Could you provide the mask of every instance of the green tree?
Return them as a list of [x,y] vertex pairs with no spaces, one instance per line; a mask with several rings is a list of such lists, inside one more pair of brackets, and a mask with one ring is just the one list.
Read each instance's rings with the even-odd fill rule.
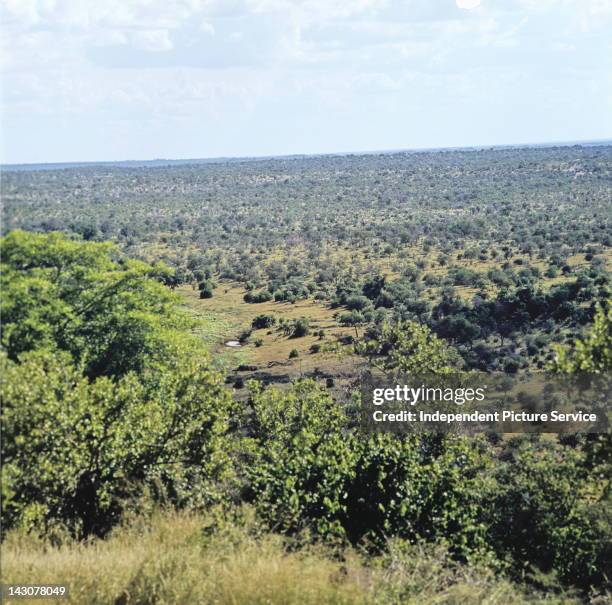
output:
[[357,344],[356,351],[366,357],[372,365],[386,373],[401,374],[447,374],[457,370],[460,360],[456,352],[441,339],[431,332],[429,328],[412,321],[405,321],[394,324],[384,323],[377,334],[363,342]]
[[[560,542],[556,565],[563,578],[570,581],[579,576],[582,586],[599,585],[606,582],[610,587],[610,578],[605,578],[606,561],[612,560],[612,436],[609,430],[605,433],[573,436],[582,456],[580,462],[585,478],[582,489],[585,495],[578,502],[572,516],[572,523],[558,529],[557,541]],[[598,305],[592,326],[584,338],[578,339],[572,348],[556,346],[556,357],[552,364],[553,371],[571,376],[582,374],[591,375],[591,379],[596,381],[602,393],[610,392],[610,373],[612,369],[612,307],[607,301],[605,306]],[[571,483],[572,493],[576,494],[576,482]],[[558,475],[558,463],[555,462],[555,475]],[[608,412],[606,407],[600,413]]]
[[556,358],[553,363],[553,369],[560,373],[571,374],[578,372],[595,373],[602,373],[612,371],[612,305],[608,306],[607,310],[599,304],[596,311],[593,325],[586,337],[582,339],[578,339],[572,348],[556,346]]
[[200,299],[207,299],[212,298],[214,292],[213,291],[214,285],[209,281],[203,281],[198,284],[198,288],[200,293],[199,295]]
[[251,436],[248,441],[248,464],[245,478],[247,499],[255,503],[262,517],[276,530],[291,534],[308,529],[321,538],[347,539],[354,543],[367,539],[373,544],[383,547],[386,537],[393,535],[416,541],[445,541],[457,555],[465,559],[487,553],[483,490],[491,463],[484,441],[434,435],[424,436],[373,435],[361,434],[352,429],[344,411],[327,392],[311,380],[296,382],[288,390],[252,388],[251,401],[253,414],[247,420]]
[[343,432],[346,422],[343,411],[331,398],[327,392],[311,380],[296,382],[289,390],[271,389],[264,390],[258,385],[252,385],[251,402],[254,414],[248,420],[251,432],[249,461],[245,478],[247,499],[255,502],[262,517],[275,529],[292,534],[308,528],[323,537],[344,536],[344,516],[346,509],[347,485],[354,473],[356,451],[354,437]]
[[177,334],[189,326],[186,317],[177,307],[178,297],[160,282],[168,268],[118,258],[117,250],[110,244],[73,241],[58,233],[44,235],[15,231],[0,240],[0,250],[2,257],[1,342],[10,359],[16,360],[22,353],[38,349],[68,351],[77,364],[83,364],[87,376],[121,376],[132,370],[139,372],[148,364],[162,361],[169,357],[170,350],[177,345]]
[[595,498],[597,477],[584,468],[584,452],[549,442],[539,444],[523,441],[515,450],[512,456],[494,470],[495,488],[492,492],[489,509],[490,541],[498,556],[517,577],[533,576],[537,578],[542,572],[555,575],[557,579],[587,589],[591,586],[605,584],[606,563],[612,554],[612,520],[610,516],[610,497]]
[[348,488],[346,525],[348,534],[354,543],[366,538],[378,544],[384,543],[388,536],[396,536],[413,541],[444,542],[456,556],[464,560],[474,557],[490,556],[490,549],[487,543],[486,502],[484,496],[492,463],[485,441],[453,436],[375,434],[361,437],[353,480]]

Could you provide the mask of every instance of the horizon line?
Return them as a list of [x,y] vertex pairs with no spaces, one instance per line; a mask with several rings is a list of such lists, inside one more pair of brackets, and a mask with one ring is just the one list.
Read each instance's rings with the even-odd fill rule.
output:
[[205,157],[136,159],[94,160],[84,160],[37,162],[0,163],[0,170],[16,168],[28,169],[28,167],[46,166],[51,167],[84,167],[105,165],[138,164],[146,164],[163,162],[184,164],[209,162],[214,163],[284,159],[297,159],[323,157],[334,157],[385,154],[390,155],[404,153],[419,153],[453,151],[479,151],[493,149],[514,149],[539,147],[544,148],[582,146],[603,146],[612,145],[612,138],[596,139],[564,140],[541,142],[509,143],[451,146],[380,149],[366,150],[301,153],[270,154],[262,155],[209,156]]

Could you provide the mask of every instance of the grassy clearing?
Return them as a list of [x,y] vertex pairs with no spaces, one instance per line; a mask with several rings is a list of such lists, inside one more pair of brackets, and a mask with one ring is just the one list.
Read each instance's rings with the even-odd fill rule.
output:
[[180,294],[185,300],[187,310],[199,320],[199,325],[197,329],[197,334],[209,349],[221,353],[213,356],[213,361],[216,366],[226,370],[249,361],[248,352],[243,349],[233,349],[223,346],[224,342],[240,331],[240,326],[236,323],[220,309],[218,310],[200,308],[194,302],[198,303],[198,291],[189,286],[184,286],[178,289]]
[[[249,363],[268,370],[272,373],[287,373],[297,375],[313,371],[317,367],[337,364],[337,360],[328,354],[311,352],[312,345],[332,343],[345,334],[355,334],[355,328],[340,327],[334,318],[334,311],[324,304],[311,299],[299,301],[294,304],[284,302],[246,303],[243,299],[246,289],[236,284],[223,282],[214,291],[213,298],[200,300],[198,291],[186,286],[178,289],[189,309],[203,320],[202,337],[214,352],[229,363]],[[306,316],[310,321],[310,334],[299,338],[291,338],[278,332],[275,328],[254,330],[249,342],[237,351],[228,347],[224,343],[238,337],[242,331],[249,328],[253,319],[259,314],[270,314],[279,319],[291,320]],[[289,359],[289,354],[295,348],[298,352],[298,358]],[[313,333],[322,330],[326,333],[323,339]],[[259,347],[253,343],[259,339],[263,342]]]
[[474,570],[452,563],[442,549],[419,549],[400,543],[391,543],[389,553],[383,557],[367,559],[354,550],[347,550],[333,557],[320,546],[287,551],[280,537],[256,530],[253,525],[224,523],[220,530],[210,532],[210,519],[192,514],[156,513],[148,521],[136,520],[129,526],[117,529],[109,538],[84,544],[68,543],[58,547],[19,533],[10,534],[2,546],[2,581],[6,583],[67,583],[70,593],[66,602],[77,605],[130,604],[306,605],[379,604],[433,605],[456,604],[519,605],[529,603],[578,603],[568,597],[546,598],[528,594],[522,589],[485,571]]

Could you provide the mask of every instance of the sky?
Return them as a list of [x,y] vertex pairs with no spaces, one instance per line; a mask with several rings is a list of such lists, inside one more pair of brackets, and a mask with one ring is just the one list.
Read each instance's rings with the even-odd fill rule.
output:
[[1,163],[17,163],[300,154],[571,141],[612,138],[612,0],[0,0]]

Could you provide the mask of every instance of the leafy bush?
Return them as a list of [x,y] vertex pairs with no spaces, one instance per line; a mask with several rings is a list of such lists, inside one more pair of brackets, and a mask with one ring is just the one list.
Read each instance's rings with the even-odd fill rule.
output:
[[252,320],[251,326],[254,330],[259,329],[263,329],[273,327],[276,323],[276,319],[273,315],[261,314],[257,316]]
[[44,531],[61,524],[77,535],[104,534],[118,521],[125,500],[146,486],[178,505],[208,502],[219,496],[216,482],[222,480],[230,466],[225,439],[232,400],[222,386],[222,376],[208,367],[208,357],[185,328],[191,327],[177,306],[178,299],[156,279],[164,268],[113,259],[116,252],[110,245],[71,241],[58,234],[42,235],[14,232],[2,240],[3,269],[2,308],[3,313],[2,340],[6,353],[2,353],[2,419],[3,496],[5,528],[24,526]]
[[476,557],[486,557],[490,555],[486,539],[487,526],[482,517],[487,503],[483,500],[483,487],[487,484],[486,472],[491,460],[485,456],[486,446],[484,442],[462,438],[437,436],[403,437],[392,435],[374,435],[362,442],[353,481],[348,489],[347,520],[347,534],[354,543],[366,537],[380,544],[390,534],[413,541],[441,541],[450,546],[453,553],[464,560]]
[[596,486],[589,481],[584,468],[584,454],[575,449],[547,444],[536,445],[523,442],[508,461],[497,468],[495,490],[492,496],[491,542],[499,557],[505,560],[511,571],[518,577],[539,572],[554,572],[562,581],[588,588],[592,585],[601,585],[605,580],[604,571],[612,553],[612,523],[609,494],[598,506],[590,495]]
[[277,302],[281,302],[285,301],[290,302],[294,302],[298,300],[307,298],[310,294],[310,290],[308,284],[304,284],[303,280],[295,278],[274,290],[274,300]]
[[199,284],[198,287],[200,293],[199,295],[200,299],[207,299],[212,298],[213,294],[213,290],[214,286],[210,281],[204,281]]
[[344,537],[356,543],[366,537],[372,540],[384,540],[384,536],[395,535],[414,540],[446,540],[464,559],[486,550],[486,526],[479,520],[482,516],[481,488],[485,481],[487,464],[483,454],[484,443],[455,438],[402,438],[390,435],[358,436],[347,431],[347,419],[326,391],[310,381],[301,381],[287,391],[255,389],[252,396],[254,415],[254,458],[249,466],[248,497],[275,528],[292,533],[309,528],[322,537]]
[[571,349],[556,347],[556,358],[552,366],[555,371],[570,374],[578,372],[601,373],[612,371],[612,304],[606,309],[600,305],[597,309],[592,328],[586,338],[578,340]]
[[223,478],[229,467],[225,437],[231,400],[223,388],[221,376],[207,368],[205,361],[179,359],[172,368],[144,373],[140,378],[131,373],[115,381],[106,376],[90,381],[64,356],[42,351],[24,355],[19,364],[3,357],[1,390],[3,399],[2,421],[3,495],[3,513],[5,528],[22,526],[43,532],[62,524],[79,536],[102,535],[118,522],[125,500],[141,492],[145,484],[178,505],[209,502],[219,496],[214,483]]
[[302,317],[297,319],[292,322],[291,327],[291,338],[297,338],[305,336],[309,334],[310,328],[310,321],[307,317]]
[[384,550],[389,535],[415,543],[442,543],[457,560],[485,563],[495,569],[505,570],[518,578],[530,577],[534,583],[545,574],[553,574],[550,581],[577,584],[583,588],[606,585],[604,573],[612,541],[608,499],[595,506],[592,497],[599,480],[587,471],[585,453],[562,446],[537,446],[528,441],[501,462],[495,459],[493,446],[485,439],[437,435],[361,435],[350,429],[349,419],[325,391],[311,381],[300,381],[286,391],[254,389],[252,399],[250,462],[245,480],[245,494],[272,528],[293,535],[307,530],[322,538],[347,540],[355,544],[365,541]]
[[434,335],[427,327],[410,321],[405,321],[394,324],[386,323],[374,332],[370,333],[366,339],[358,344],[356,348],[357,352],[367,358],[372,365],[380,368],[387,372],[422,374],[426,372],[435,374],[452,372],[458,365],[460,360],[456,352],[442,340]]
[[365,321],[365,317],[361,312],[357,311],[353,311],[349,313],[343,313],[338,317],[338,321],[340,325],[347,326],[355,326],[363,324]]
[[347,298],[346,303],[347,308],[350,310],[362,311],[372,306],[369,298],[365,296],[361,295],[352,295]]
[[250,303],[261,303],[270,301],[273,298],[271,293],[267,290],[263,290],[255,293],[251,292],[247,292],[243,297],[245,302]]
[[319,388],[311,380],[296,383],[288,392],[275,389],[262,390],[258,385],[253,387],[251,402],[253,408],[251,461],[247,468],[246,483],[246,499],[255,503],[264,520],[281,531],[293,534],[309,528],[321,537],[344,536],[342,523],[346,509],[346,488],[354,468],[354,442],[352,436],[341,433],[346,423],[342,412],[325,391]]

